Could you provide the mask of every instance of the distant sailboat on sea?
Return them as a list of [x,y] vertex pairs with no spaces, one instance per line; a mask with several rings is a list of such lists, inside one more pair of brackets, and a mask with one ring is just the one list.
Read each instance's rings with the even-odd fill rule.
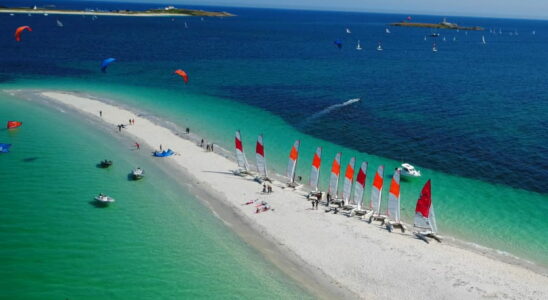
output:
[[346,28],[346,32],[347,34],[351,34],[351,32],[349,28]]
[[64,26],[62,22],[61,21],[57,19],[56,22],[58,27],[63,27]]
[[381,42],[378,42],[378,45],[376,49],[378,50],[376,51],[383,51],[383,48]]
[[356,48],[356,50],[362,50],[362,48],[360,44],[360,40],[358,40]]
[[456,37],[454,36],[453,38],[453,42],[455,42],[456,41]]
[[187,30],[188,29],[188,25],[187,22],[184,22],[184,26]]
[[446,37],[444,36],[442,40],[444,41],[442,42],[446,42]]
[[436,44],[434,43],[432,47],[432,51],[434,52],[438,52],[438,50]]
[[426,35],[425,37],[424,35],[424,41],[428,40],[427,39]]
[[388,27],[387,29],[386,27],[385,32],[385,33],[390,34],[391,33]]
[[484,44],[485,46],[486,42],[485,37],[482,35],[482,44]]
[[532,32],[532,35],[536,35],[536,31],[534,29]]

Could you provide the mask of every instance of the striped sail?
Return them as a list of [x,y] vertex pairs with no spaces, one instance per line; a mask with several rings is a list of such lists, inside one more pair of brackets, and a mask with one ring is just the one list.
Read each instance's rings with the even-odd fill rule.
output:
[[421,194],[417,202],[415,213],[414,224],[415,227],[429,230],[436,234],[437,228],[435,218],[431,197],[431,182],[432,181],[428,180],[422,189]]
[[361,166],[356,179],[356,182],[354,190],[354,195],[353,202],[357,205],[357,209],[361,210],[362,208],[362,204],[363,196],[365,188],[365,184],[367,167],[368,166],[367,162],[362,162]]
[[383,184],[383,176],[384,166],[380,165],[382,166],[379,166],[374,178],[373,183],[371,197],[370,207],[373,211],[373,213],[380,213],[380,209],[381,199]]
[[387,215],[391,221],[392,220],[396,222],[400,222],[400,170],[397,169],[394,174],[391,183],[389,193]]
[[318,184],[320,171],[321,159],[322,148],[321,147],[317,147],[317,149],[315,153],[313,158],[311,171],[310,180],[309,184],[314,191],[318,190]]
[[249,166],[243,149],[242,138],[241,140],[240,130],[236,131],[235,140],[236,156],[239,169],[240,168],[244,170],[245,171],[249,171]]
[[259,175],[263,177],[263,178],[267,178],[267,169],[265,156],[264,151],[263,135],[259,135],[257,140],[256,149],[256,153],[257,167]]
[[345,205],[348,205],[351,195],[351,190],[353,181],[354,173],[355,158],[353,157],[352,157],[349,162],[346,168],[344,180],[343,191],[343,200]]
[[339,179],[340,171],[340,166],[341,154],[340,152],[336,154],[336,155],[332,165],[330,179],[328,193],[330,194],[332,198],[337,198],[338,188]]
[[289,179],[289,183],[294,183],[295,179],[295,172],[298,158],[300,142],[301,141],[297,140],[291,149],[289,156],[289,161],[287,171],[287,176]]

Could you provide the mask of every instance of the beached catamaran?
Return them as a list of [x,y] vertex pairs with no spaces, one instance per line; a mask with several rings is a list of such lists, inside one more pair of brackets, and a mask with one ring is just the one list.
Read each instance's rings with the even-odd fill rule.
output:
[[386,228],[390,233],[395,228],[400,228],[402,232],[405,232],[405,226],[401,223],[400,210],[400,170],[396,169],[391,182],[388,201],[387,214]]
[[248,162],[246,158],[241,137],[240,131],[238,130],[235,134],[235,143],[236,155],[238,166],[239,169],[234,172],[238,175],[243,174],[250,174],[250,170]]
[[330,180],[329,184],[328,193],[332,200],[333,199],[337,199],[338,188],[340,172],[340,162],[342,153],[340,152],[338,153],[337,153],[334,159],[331,170]]
[[353,181],[354,173],[355,157],[352,157],[349,162],[346,168],[344,180],[343,191],[343,198],[344,206],[350,208],[354,208],[350,206],[350,204],[351,190]]
[[379,219],[384,220],[384,218],[380,219],[380,212],[381,198],[383,186],[384,165],[379,166],[374,178],[373,183],[371,196],[370,203],[371,215],[369,218],[369,222]]
[[288,185],[288,186],[293,188],[297,188],[302,186],[302,184],[297,184],[295,181],[296,169],[298,158],[299,152],[300,140],[296,140],[294,144],[290,151],[289,157],[289,161],[287,171],[287,176],[289,180]]
[[263,136],[259,135],[257,140],[256,147],[256,155],[257,165],[258,175],[255,179],[260,182],[265,181],[270,181],[270,179],[268,178],[266,161],[265,156],[264,149]]
[[367,162],[362,162],[360,169],[356,178],[356,182],[354,190],[354,196],[353,201],[357,208],[352,211],[351,215],[365,215],[367,212],[363,205],[363,196],[365,188],[365,184],[367,168],[368,164]]
[[415,213],[414,224],[415,229],[416,228],[420,230],[414,234],[421,239],[428,243],[427,237],[432,238],[441,243],[441,239],[437,235],[437,227],[435,217],[434,209],[431,197],[431,180],[428,180],[422,189],[421,194],[417,202]]

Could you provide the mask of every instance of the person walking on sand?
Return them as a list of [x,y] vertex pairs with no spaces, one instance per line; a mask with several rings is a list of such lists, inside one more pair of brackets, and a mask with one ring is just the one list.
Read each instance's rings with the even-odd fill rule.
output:
[[272,193],[272,186],[268,185],[268,193]]
[[136,142],[135,145],[138,151],[140,148],[140,144]]
[[100,117],[102,117],[102,110],[100,110],[99,113]]
[[159,149],[160,147],[160,151],[163,151],[162,144],[160,144]]
[[214,152],[213,144],[214,146],[213,142],[210,147],[211,152]]
[[189,134],[190,132],[190,130],[187,126],[186,131],[186,133]]
[[267,189],[266,184],[263,184],[263,188],[262,192],[265,193],[267,193]]
[[201,149],[202,147],[203,149],[204,139],[201,139],[200,145]]

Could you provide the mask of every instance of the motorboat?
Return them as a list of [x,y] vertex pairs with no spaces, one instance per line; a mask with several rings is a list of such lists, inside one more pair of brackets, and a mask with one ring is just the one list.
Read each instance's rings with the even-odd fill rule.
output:
[[407,177],[419,177],[421,176],[421,172],[420,171],[415,169],[414,166],[411,165],[407,163],[404,163],[397,169],[400,170],[402,176]]
[[109,167],[114,163],[110,160],[106,160],[106,159],[102,161],[101,161],[99,165],[102,168],[107,168]]
[[143,178],[144,176],[144,170],[139,167],[137,168],[132,170],[132,171],[131,175],[133,180],[138,180]]
[[115,202],[115,199],[106,195],[102,194],[97,195],[99,196],[94,197],[95,200],[100,203],[104,204],[108,204],[112,202]]

